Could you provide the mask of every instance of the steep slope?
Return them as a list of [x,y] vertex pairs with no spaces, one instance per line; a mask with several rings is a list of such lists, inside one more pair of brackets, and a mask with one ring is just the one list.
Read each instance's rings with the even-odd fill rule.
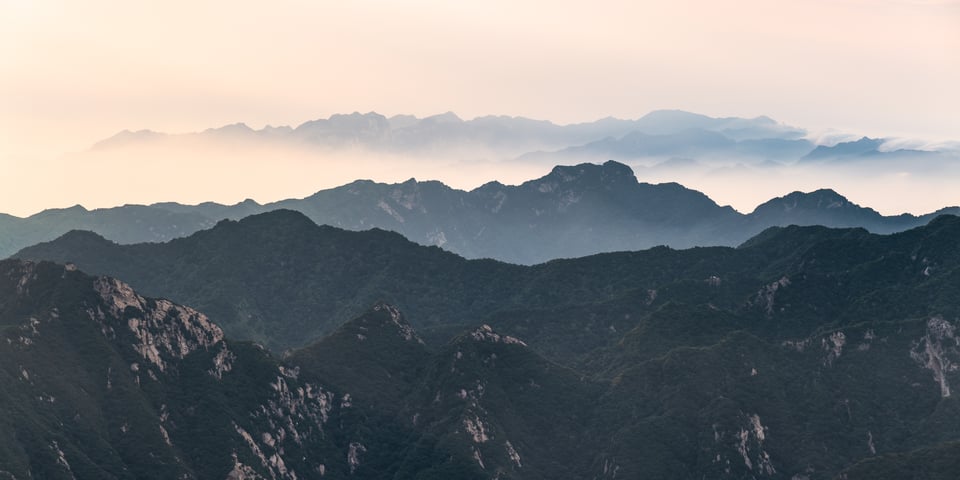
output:
[[[432,404],[410,405],[403,398],[419,399],[418,387],[433,360],[395,307],[380,303],[323,341],[320,348],[307,349],[281,362],[257,345],[226,340],[220,328],[197,311],[160,299],[144,298],[123,283],[108,277],[89,277],[70,266],[9,260],[0,262],[0,376],[5,386],[0,393],[0,409],[6,413],[0,421],[0,473],[4,478],[97,479],[199,479],[420,478],[489,478],[466,449],[471,439],[452,425],[417,426],[408,414],[410,410],[429,412]],[[353,330],[365,332],[372,348],[357,350]],[[380,390],[384,382],[398,386],[396,390]],[[446,436],[452,439],[439,445],[435,439]]]
[[[552,330],[552,341],[565,346],[582,344],[583,332],[612,320],[620,327],[635,324],[614,347],[595,348],[579,374],[543,360],[524,341],[484,325],[460,336],[434,354],[412,396],[404,402],[409,422],[424,426],[436,443],[474,461],[468,476],[515,478],[831,478],[843,472],[864,478],[897,461],[888,474],[914,468],[946,478],[951,445],[957,438],[955,384],[960,379],[953,365],[960,361],[956,300],[960,219],[943,217],[928,227],[885,238],[859,230],[791,227],[772,231],[740,250],[752,251],[756,279],[726,270],[741,260],[712,263],[716,277],[704,277],[695,269],[688,270],[692,277],[662,285],[654,296],[645,290],[593,306],[542,308],[537,316],[508,312],[527,331]],[[696,251],[703,258],[731,252],[727,248]]]
[[377,302],[372,309],[342,325],[332,333],[314,344],[294,352],[287,360],[291,363],[302,367],[306,374],[323,379],[328,384],[336,388],[347,389],[381,411],[399,413],[406,406],[401,402],[421,375],[430,355],[423,341],[397,308],[383,302]]
[[299,381],[259,347],[225,340],[221,330],[200,313],[165,300],[144,298],[116,279],[89,277],[68,266],[3,260],[0,264],[0,372],[5,387],[0,395],[0,406],[6,413],[0,433],[0,470],[11,478],[184,478],[316,478],[321,472],[348,472],[347,443],[337,443],[333,430],[349,434],[352,426],[332,422],[340,409],[338,396],[318,384]]
[[591,420],[592,406],[603,386],[585,379],[581,375],[541,358],[520,339],[498,333],[486,324],[456,338],[435,355],[417,390],[409,410],[418,425],[441,443],[453,445],[473,460],[473,466],[487,478],[586,478],[592,475],[590,451],[583,434]]
[[[542,359],[514,338],[498,335],[485,325],[453,343],[439,355],[429,355],[395,306],[380,303],[327,338],[281,363],[257,346],[225,340],[221,330],[200,313],[164,300],[144,298],[116,279],[88,277],[71,267],[8,260],[0,263],[0,374],[5,386],[0,395],[3,428],[0,432],[0,473],[10,478],[136,478],[229,479],[382,478],[573,478],[558,453],[573,455],[575,450],[558,451],[556,434],[572,440],[585,417],[577,415],[589,390],[577,376]],[[447,373],[450,360],[458,365]]]
[[392,416],[406,429],[404,445],[392,465],[394,478],[581,478],[593,471],[589,455],[577,449],[582,443],[580,434],[590,423],[593,401],[598,398],[603,386],[542,358],[517,338],[499,334],[486,324],[459,335],[435,353],[427,354],[397,308],[381,303],[321,341],[292,355],[287,360],[300,366],[302,378],[322,378],[333,384],[350,385],[351,398],[373,400],[382,419]]
[[[944,476],[960,429],[956,391],[960,375],[960,217],[943,216],[920,228],[885,237],[857,229],[794,226],[770,229],[739,248],[657,249],[601,255],[528,267],[465,260],[434,248],[420,247],[387,232],[350,232],[316,226],[296,212],[276,212],[220,225],[206,233],[167,244],[123,247],[83,234],[103,251],[78,247],[72,254],[104,255],[130,272],[174,284],[229,304],[258,291],[227,294],[221,279],[243,273],[246,284],[268,279],[286,289],[295,283],[276,280],[291,269],[309,288],[276,304],[331,305],[311,302],[326,291],[350,303],[365,295],[356,285],[379,285],[428,317],[409,316],[412,325],[427,325],[433,339],[454,339],[429,351],[394,305],[380,303],[330,327],[331,335],[287,357],[282,369],[257,347],[226,342],[232,366],[220,379],[208,372],[221,351],[220,335],[191,343],[150,331],[156,341],[145,346],[135,340],[141,318],[155,318],[149,299],[105,324],[91,322],[86,309],[75,309],[89,332],[62,336],[85,346],[88,337],[107,343],[73,349],[84,352],[119,352],[122,361],[112,370],[101,364],[51,376],[72,379],[92,378],[88,393],[124,366],[125,383],[111,380],[111,391],[140,382],[142,391],[157,386],[166,397],[148,397],[155,409],[164,404],[178,429],[198,425],[191,433],[228,431],[216,440],[237,446],[238,462],[267,473],[278,434],[275,426],[251,416],[276,378],[285,378],[290,392],[309,383],[331,396],[322,439],[300,449],[284,443],[284,465],[302,476],[322,462],[328,474],[375,478],[833,478],[844,473],[864,478],[884,467],[891,473],[920,466],[928,473]],[[0,317],[9,342],[0,352],[16,352],[53,337],[41,303],[25,297],[71,277],[99,281],[46,263],[51,270],[33,280],[18,269],[3,286],[13,300],[0,302]],[[80,389],[25,391],[47,369],[30,356],[5,357],[0,372],[16,387],[0,393],[1,405],[30,405],[30,398],[85,398]],[[0,435],[0,452],[19,473],[30,461],[18,454],[16,437]],[[216,473],[233,467],[230,449],[210,451]],[[245,417],[250,425],[237,422],[268,461],[264,464],[226,417]],[[213,397],[204,422],[190,423],[189,408]],[[50,359],[59,350],[80,367],[90,363],[59,344],[37,358]],[[48,290],[89,293],[98,305],[112,305],[91,287]],[[271,319],[270,329],[280,330],[293,317]],[[185,267],[213,257],[215,269]],[[174,446],[192,442],[166,428]],[[114,345],[101,325],[113,326],[119,346]],[[219,393],[233,379],[248,386]],[[35,413],[17,414],[1,421],[35,418]],[[75,456],[56,439],[71,467]],[[170,319],[170,326],[185,324],[182,314]],[[200,468],[187,457],[188,474]],[[161,369],[148,345],[157,346]],[[293,260],[311,257],[308,268]],[[38,429],[60,431],[54,422]]]

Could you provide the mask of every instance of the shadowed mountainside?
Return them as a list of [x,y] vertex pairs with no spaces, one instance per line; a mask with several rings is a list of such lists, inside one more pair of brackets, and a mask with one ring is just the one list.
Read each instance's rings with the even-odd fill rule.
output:
[[[402,478],[836,478],[953,478],[951,455],[958,440],[956,389],[960,359],[960,218],[943,215],[926,226],[884,237],[859,229],[812,227],[771,228],[738,248],[657,249],[598,255],[528,267],[469,260],[380,231],[352,232],[314,225],[299,213],[279,211],[232,222],[169,244],[121,246],[78,232],[32,251],[49,253],[65,246],[83,268],[115,263],[126,277],[174,298],[191,294],[211,305],[242,305],[276,296],[274,303],[261,303],[263,332],[283,332],[290,324],[305,328],[298,313],[331,308],[330,298],[349,298],[357,308],[326,319],[328,335],[279,362],[255,346],[224,340],[219,328],[192,309],[138,296],[121,282],[84,276],[73,267],[11,260],[0,263],[0,374],[6,378],[0,404],[9,413],[0,434],[0,469],[18,476],[113,478],[294,478]],[[228,338],[249,318],[223,315]],[[288,291],[287,272],[305,279],[308,288]],[[367,294],[391,300],[364,304]],[[417,312],[407,318],[393,303]]]

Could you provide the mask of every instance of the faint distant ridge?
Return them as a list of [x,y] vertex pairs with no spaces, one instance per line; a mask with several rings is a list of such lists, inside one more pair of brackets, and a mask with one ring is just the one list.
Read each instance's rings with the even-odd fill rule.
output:
[[199,132],[170,135],[146,130],[136,132],[124,131],[97,143],[94,148],[98,150],[187,140],[216,142],[225,138],[255,142],[267,140],[278,141],[299,147],[323,147],[327,148],[362,147],[375,150],[401,153],[432,152],[438,149],[472,147],[490,150],[507,158],[534,152],[560,150],[609,139],[619,139],[628,135],[641,133],[654,136],[675,135],[691,130],[713,132],[732,141],[775,139],[801,141],[807,132],[801,129],[780,124],[768,117],[746,118],[717,118],[676,110],[660,110],[633,120],[607,117],[595,121],[563,125],[548,121],[518,117],[489,115],[466,120],[450,112],[419,118],[412,115],[397,115],[389,118],[377,112],[341,114],[307,121],[297,126],[265,127],[257,131],[240,122]]
[[465,120],[452,111],[424,117],[410,115],[386,116],[376,112],[340,114],[310,120],[296,126],[267,126],[256,130],[241,122],[190,133],[169,134],[147,130],[133,131],[125,130],[94,145],[92,149],[100,153],[118,149],[133,155],[166,148],[286,148],[326,155],[342,152],[388,154],[422,161],[426,159],[492,160],[544,165],[591,163],[608,159],[667,168],[677,165],[719,167],[735,164],[759,167],[813,164],[857,165],[873,168],[883,165],[893,168],[903,168],[898,162],[910,161],[912,169],[927,170],[954,163],[960,154],[954,146],[943,144],[922,149],[902,148],[903,140],[866,137],[833,145],[818,145],[807,130],[781,123],[769,117],[714,117],[678,110],[657,110],[635,119],[607,117],[588,122],[565,124],[514,116],[490,115]]
[[801,158],[800,162],[819,162],[832,160],[847,161],[889,159],[898,159],[907,156],[912,158],[938,156],[942,152],[903,148],[891,150],[884,150],[885,139],[879,138],[870,138],[865,136],[855,141],[842,142],[832,146],[820,145]]
[[289,199],[262,205],[250,199],[231,206],[208,202],[197,205],[184,205],[171,202],[90,210],[80,207],[47,210],[26,218],[0,216],[0,259],[28,246],[55,238],[71,230],[90,230],[118,243],[164,242],[210,228],[223,219],[237,220],[258,213],[280,209],[297,210],[316,223],[357,231],[378,228],[396,232],[421,245],[436,246],[468,258],[491,258],[514,263],[529,264],[612,251],[638,250],[660,245],[681,248],[696,246],[735,246],[771,226],[818,225],[833,227],[861,227],[875,233],[891,233],[923,225],[941,213],[960,214],[960,208],[949,207],[924,215],[884,216],[872,209],[857,205],[833,190],[823,189],[808,193],[796,192],[766,202],[747,215],[719,205],[704,194],[675,183],[652,184],[639,181],[630,167],[614,160],[599,164],[588,163],[554,167],[547,175],[513,186],[491,181],[471,191],[454,189],[438,181],[409,180],[395,185],[359,180],[300,199]]
[[93,145],[92,149],[97,150],[102,150],[111,148],[135,145],[141,143],[157,141],[168,137],[168,135],[163,133],[157,132],[150,130],[144,129],[136,131],[123,130],[108,138],[98,142]]

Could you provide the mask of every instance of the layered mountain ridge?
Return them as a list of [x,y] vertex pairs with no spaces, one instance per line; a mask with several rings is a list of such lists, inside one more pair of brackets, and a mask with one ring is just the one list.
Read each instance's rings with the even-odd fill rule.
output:
[[[345,445],[336,446],[327,423],[339,408],[333,401],[338,397],[318,385],[299,381],[261,349],[225,340],[221,329],[197,311],[162,300],[142,297],[125,284],[111,278],[86,276],[71,266],[3,260],[0,264],[0,337],[0,373],[5,379],[0,404],[6,413],[0,440],[0,472],[11,478],[274,478],[293,479],[301,472],[349,470]],[[305,461],[304,450],[310,450],[311,461]]]
[[745,118],[716,118],[675,110],[653,111],[638,119],[632,120],[609,117],[590,122],[562,125],[543,120],[506,116],[484,116],[465,121],[452,112],[420,118],[410,115],[397,115],[389,118],[376,112],[343,114],[307,121],[297,126],[265,127],[257,131],[242,123],[233,124],[194,133],[168,134],[146,130],[134,132],[124,131],[97,143],[93,148],[99,150],[127,147],[132,145],[180,141],[228,140],[235,142],[279,142],[303,147],[324,148],[363,147],[373,150],[412,153],[426,153],[466,147],[479,147],[502,155],[515,156],[535,150],[564,148],[610,137],[620,137],[638,131],[654,135],[666,135],[691,130],[714,132],[739,140],[763,138],[801,139],[806,131],[780,124],[767,117]]
[[514,186],[491,182],[469,192],[451,188],[439,182],[411,180],[393,185],[361,180],[300,199],[292,199],[261,205],[249,200],[230,206],[208,203],[191,206],[165,202],[146,206],[133,205],[89,211],[79,207],[44,211],[28,218],[0,217],[0,256],[9,255],[26,246],[53,239],[73,229],[90,230],[119,243],[164,242],[211,227],[223,219],[237,220],[249,215],[279,209],[300,211],[315,222],[352,230],[376,228],[395,231],[420,244],[435,245],[468,258],[491,258],[521,264],[534,264],[557,258],[569,258],[610,251],[637,250],[659,245],[683,248],[694,246],[735,246],[770,226],[819,224],[834,227],[863,227],[875,233],[892,233],[924,224],[939,214],[960,212],[956,206],[921,216],[907,214],[889,217],[852,203],[830,189],[807,193],[796,192],[767,202],[748,215],[720,206],[701,193],[674,183],[654,184],[639,182],[630,167],[612,160],[600,165],[557,166],[546,176]]
[[[152,278],[152,290],[177,300],[193,290],[209,305],[245,305],[281,294],[274,305],[299,304],[294,310],[270,309],[269,332],[298,321],[299,312],[328,308],[309,303],[317,295],[348,300],[359,307],[330,324],[323,338],[279,361],[257,346],[231,340],[239,323],[224,323],[224,333],[196,310],[141,296],[119,281],[83,275],[75,267],[10,260],[0,263],[0,356],[5,385],[0,404],[18,413],[4,418],[27,443],[0,436],[0,470],[28,478],[294,478],[373,478],[904,478],[953,478],[948,458],[957,440],[960,293],[960,217],[940,216],[927,225],[894,235],[874,235],[863,229],[775,226],[741,246],[612,253],[527,267],[464,259],[383,231],[351,232],[315,225],[298,212],[282,211],[221,223],[212,230],[162,245],[118,246],[90,234],[78,234],[97,249],[65,247],[81,269],[116,263],[135,288]],[[281,276],[288,270],[309,284],[303,291],[289,291]],[[122,409],[94,401],[123,393]],[[105,426],[74,426],[87,417],[104,418]],[[244,292],[224,281],[234,277],[252,287]],[[149,446],[152,456],[130,445]]]

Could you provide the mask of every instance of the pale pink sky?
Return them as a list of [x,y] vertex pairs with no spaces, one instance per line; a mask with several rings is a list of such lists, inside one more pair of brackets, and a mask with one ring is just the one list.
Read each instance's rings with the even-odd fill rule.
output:
[[[56,175],[58,154],[83,150],[122,129],[188,132],[241,121],[253,126],[299,123],[339,112],[370,111],[427,115],[451,110],[466,118],[489,114],[519,115],[568,123],[613,116],[633,119],[655,109],[682,109],[717,116],[770,116],[787,123],[816,130],[830,128],[875,136],[903,136],[930,139],[959,139],[960,123],[960,0],[766,0],[548,1],[464,0],[242,1],[0,0],[0,176],[27,178]],[[39,195],[23,186],[6,186],[0,194],[0,212],[31,213],[43,208],[78,203],[68,193]],[[231,196],[214,190],[209,197],[223,200]],[[256,192],[233,192],[233,197],[257,196]]]

